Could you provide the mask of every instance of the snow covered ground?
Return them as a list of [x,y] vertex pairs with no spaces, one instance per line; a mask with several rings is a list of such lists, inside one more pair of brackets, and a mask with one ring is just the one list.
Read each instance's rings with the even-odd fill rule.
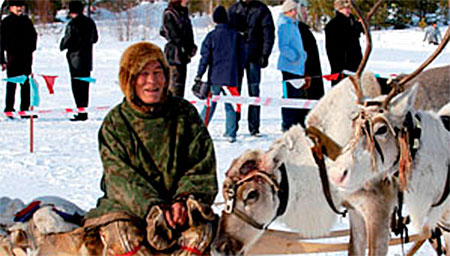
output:
[[[89,114],[89,120],[85,122],[70,122],[67,115],[56,112],[41,115],[35,122],[34,131],[34,153],[30,154],[30,139],[29,122],[22,120],[9,121],[0,113],[0,197],[5,196],[22,199],[26,204],[35,197],[46,195],[55,195],[68,199],[86,210],[95,206],[97,198],[102,195],[99,184],[102,171],[101,161],[98,152],[97,133],[106,111],[96,111]],[[373,50],[366,69],[385,76],[394,73],[411,72],[436,48],[423,42],[423,32],[419,28],[418,29],[373,31]],[[233,159],[246,150],[256,148],[267,149],[271,142],[281,135],[281,110],[277,107],[263,107],[261,114],[261,132],[264,136],[260,138],[251,137],[248,132],[246,119],[248,107],[243,107],[243,113],[236,143],[230,144],[222,136],[225,124],[224,106],[220,104],[209,128],[210,133],[214,140],[218,165],[218,181],[222,185],[224,174]],[[55,94],[49,95],[42,77],[37,76],[37,80],[40,84],[41,104],[39,109],[50,109],[73,108],[74,104],[65,53],[59,51],[59,42],[63,34],[63,25],[40,30],[38,48],[34,55],[33,70],[35,74],[56,75]],[[94,107],[103,106],[112,107],[120,102],[123,97],[118,84],[118,66],[120,57],[125,48],[135,42],[119,42],[116,33],[105,20],[99,23],[100,38],[94,49],[94,70],[91,76],[98,80],[90,88],[90,106]],[[275,45],[267,68],[262,71],[261,97],[281,97],[281,73],[275,68],[279,52],[277,45]],[[197,53],[188,67],[186,99],[195,99],[190,90],[195,75],[200,57]],[[318,43],[323,73],[328,75],[330,70],[325,50],[323,33],[314,33]],[[441,66],[450,63],[450,46],[430,65]],[[208,30],[201,21],[200,26],[194,28],[196,42],[199,47]],[[0,110],[4,110],[5,81],[0,84],[1,103]],[[157,35],[150,41],[163,48],[165,40]],[[427,245],[420,250],[419,255],[429,255],[432,251]],[[389,255],[401,255],[401,247],[392,247]],[[345,229],[348,221],[344,219],[338,226]],[[274,8],[273,12],[275,21],[279,12]],[[16,110],[20,100],[17,92]],[[361,45],[365,46],[365,39],[361,37]],[[326,81],[326,91],[331,86]],[[248,95],[244,85],[243,95]],[[223,201],[220,194],[216,201]],[[444,35],[446,27],[442,27],[441,31]],[[7,77],[4,71],[0,78]],[[203,107],[198,105],[199,112]]]

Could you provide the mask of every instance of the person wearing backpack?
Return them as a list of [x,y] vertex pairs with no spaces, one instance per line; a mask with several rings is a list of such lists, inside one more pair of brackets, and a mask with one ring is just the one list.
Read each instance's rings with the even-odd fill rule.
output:
[[[228,25],[227,10],[222,6],[218,6],[213,13],[213,21],[217,24],[214,30],[208,33],[202,44],[201,51],[201,57],[195,82],[199,82],[208,68],[208,82],[213,96],[222,94],[227,95],[238,96],[239,94],[237,87],[239,82],[239,78],[243,72],[245,59],[244,44],[242,35]],[[235,142],[238,128],[237,112],[240,112],[240,105],[228,103],[225,103],[226,119],[226,127],[225,136],[230,143]],[[217,103],[213,101],[210,108],[205,106],[201,115],[206,125],[212,119]]]

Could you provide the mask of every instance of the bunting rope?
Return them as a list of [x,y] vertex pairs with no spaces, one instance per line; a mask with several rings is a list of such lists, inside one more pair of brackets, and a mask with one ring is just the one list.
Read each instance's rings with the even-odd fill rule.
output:
[[[237,104],[271,107],[283,107],[297,109],[312,109],[317,103],[318,100],[285,98],[261,97],[250,97],[222,95],[216,95],[204,100],[194,100],[190,101],[191,104],[209,106],[211,102],[219,102]],[[52,113],[67,114],[72,114],[83,112],[96,112],[109,110],[112,106],[98,106],[100,107],[77,108],[64,108],[46,109],[27,111],[3,112],[4,116],[12,118],[16,117],[36,115],[44,115]],[[41,100],[39,100],[38,84],[32,73],[29,77],[24,75],[0,79],[4,81],[23,84],[29,78],[30,78],[31,92],[31,106],[38,107]],[[342,75],[354,75],[354,72],[344,70],[343,72],[318,76],[312,76],[309,78],[317,78],[321,77],[329,81],[338,79]],[[35,75],[43,77],[50,94],[54,93],[53,87],[56,79],[59,76],[54,76],[39,74],[33,74]],[[91,83],[95,83],[97,79],[90,77],[77,77],[73,78]],[[288,80],[282,82],[283,86],[286,82],[290,82],[295,85],[302,84],[302,78],[298,79]],[[397,74],[390,74],[389,77],[395,77]],[[383,77],[379,74],[375,74],[376,77]]]
[[[282,99],[270,97],[253,97],[233,96],[229,96],[217,95],[209,98],[209,102],[218,102],[238,104],[251,105],[270,107],[285,107],[297,109],[309,109],[313,108],[316,104],[318,100],[302,99]],[[83,112],[97,112],[106,111],[112,108],[112,106],[96,106],[98,107],[76,108],[64,108],[44,109],[29,111],[3,112],[3,115],[7,117],[15,117],[37,115],[44,115],[52,113],[61,114],[72,114]],[[208,99],[206,100],[190,100],[189,102],[194,105],[201,105],[208,106]]]

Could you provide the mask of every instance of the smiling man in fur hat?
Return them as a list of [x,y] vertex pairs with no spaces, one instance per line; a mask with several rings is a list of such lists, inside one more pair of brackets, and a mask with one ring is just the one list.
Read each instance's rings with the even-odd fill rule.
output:
[[[216,163],[212,140],[195,107],[182,98],[172,96],[168,91],[170,75],[169,66],[162,51],[152,43],[142,42],[130,46],[121,57],[119,79],[121,88],[125,96],[124,101],[111,110],[105,118],[99,132],[100,153],[104,169],[101,185],[105,195],[98,200],[97,206],[86,215],[85,227],[100,227],[100,234],[108,256],[138,251],[144,256],[156,251],[187,250],[183,254],[188,256],[192,252],[204,253],[213,237],[213,222],[216,218],[210,208],[217,194]],[[117,246],[120,244],[128,244],[131,246]],[[128,232],[123,232],[124,227]]]

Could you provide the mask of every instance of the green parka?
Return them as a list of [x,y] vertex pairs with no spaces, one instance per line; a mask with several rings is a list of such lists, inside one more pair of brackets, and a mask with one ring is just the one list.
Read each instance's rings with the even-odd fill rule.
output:
[[104,120],[99,132],[99,146],[104,169],[104,173],[101,183],[101,188],[104,192],[104,196],[98,200],[97,207],[89,212],[85,218],[99,217],[104,214],[116,212],[124,212],[132,216],[144,219],[151,206],[158,204],[165,204],[169,205],[175,201],[184,199],[187,195],[193,195],[196,200],[211,205],[217,193],[216,166],[215,154],[211,137],[199,116],[195,107],[183,99],[169,95],[163,106],[156,112],[144,113],[133,108],[129,102],[125,100],[110,111]]

